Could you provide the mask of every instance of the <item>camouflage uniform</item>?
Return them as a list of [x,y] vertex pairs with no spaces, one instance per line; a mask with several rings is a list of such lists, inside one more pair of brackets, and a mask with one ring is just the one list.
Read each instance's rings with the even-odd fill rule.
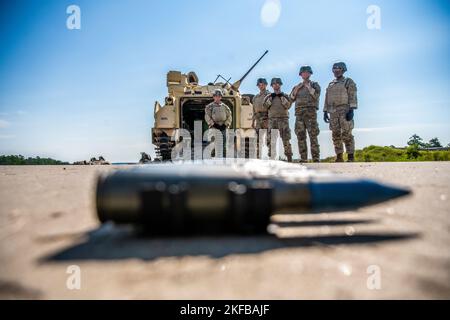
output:
[[341,77],[342,78],[333,80],[329,85],[326,92],[326,97],[323,111],[330,114],[330,129],[332,132],[332,138],[336,154],[339,155],[344,152],[343,145],[344,143],[347,154],[354,154],[355,145],[354,138],[352,134],[352,130],[354,127],[354,120],[347,121],[346,116],[350,109],[357,109],[357,90],[355,82],[351,78]]
[[[268,111],[267,107],[264,104],[264,98],[271,93],[267,90],[262,93],[260,92],[254,96],[252,100],[253,110],[253,119],[254,127],[259,138],[259,130],[264,129],[268,130],[269,126]],[[266,136],[266,142],[269,147],[270,145],[270,136],[268,133]],[[259,142],[258,144],[258,156],[259,154]]]
[[223,103],[218,103],[212,102],[205,107],[205,120],[210,128],[216,126],[214,125],[223,126],[223,125],[227,128],[231,127],[232,119],[232,114],[230,109],[227,105]]
[[[308,157],[306,138],[306,134],[308,133],[310,139],[312,159],[317,162],[320,158],[320,147],[318,141],[318,136],[320,132],[317,119],[317,111],[319,108],[319,100],[321,89],[317,82],[310,81],[310,89],[303,85],[303,83],[293,89],[290,96],[291,100],[295,103],[295,113],[296,117],[295,132],[297,136],[299,152],[302,161],[307,161]],[[296,89],[300,86],[300,89]]]
[[[226,153],[226,128],[230,128],[232,121],[232,114],[230,108],[225,104],[221,102],[217,103],[213,101],[212,103],[208,104],[205,108],[205,120],[210,128],[215,128],[221,131],[222,135],[222,145],[223,155],[227,154]],[[213,154],[215,157],[215,152]]]
[[291,136],[291,132],[289,126],[289,109],[292,103],[291,102],[288,95],[281,93],[280,96],[271,97],[275,94],[269,94],[265,97],[264,101],[264,105],[268,108],[269,126],[269,130],[278,129],[280,133],[281,138],[283,142],[285,155],[289,158],[288,159],[292,158],[292,148],[290,142]]
[[267,89],[266,91],[262,93],[260,92],[254,96],[252,100],[253,108],[253,115],[254,127],[256,130],[263,129],[268,129],[268,109],[264,104],[264,98],[271,93]]

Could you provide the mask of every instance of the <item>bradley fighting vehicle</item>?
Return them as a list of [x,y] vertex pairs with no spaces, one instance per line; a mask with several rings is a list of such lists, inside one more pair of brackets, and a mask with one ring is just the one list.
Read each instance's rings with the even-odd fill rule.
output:
[[[203,132],[209,129],[204,119],[206,106],[213,101],[213,92],[217,89],[221,89],[223,93],[223,97],[222,102],[228,105],[232,113],[233,119],[231,129],[240,129],[243,135],[255,133],[252,127],[253,108],[251,101],[253,95],[240,94],[239,89],[241,83],[259,62],[268,52],[267,49],[264,53],[242,77],[242,78],[232,84],[220,75],[218,75],[215,81],[206,85],[200,85],[199,80],[195,72],[191,72],[184,74],[178,71],[169,71],[167,75],[167,81],[168,93],[163,106],[159,102],[155,102],[154,116],[154,128],[152,128],[152,142],[155,146],[156,155],[162,160],[171,160],[171,152],[175,145],[180,140],[177,136],[177,129],[187,129],[193,138],[194,124],[195,121],[202,121],[202,126]],[[237,152],[248,144],[241,145],[239,139],[236,143]],[[217,82],[219,78],[226,82]]]

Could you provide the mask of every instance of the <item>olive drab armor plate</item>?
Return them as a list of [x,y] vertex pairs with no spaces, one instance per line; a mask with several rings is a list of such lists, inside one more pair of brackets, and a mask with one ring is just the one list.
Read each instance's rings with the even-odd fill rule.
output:
[[349,98],[347,88],[348,77],[343,81],[334,81],[329,84],[327,91],[327,100],[329,105],[333,107],[344,105],[348,105],[349,103]]
[[227,115],[225,107],[221,105],[213,105],[212,110],[212,118],[216,123],[219,122],[225,122],[226,118],[227,120]]
[[276,97],[272,98],[269,94],[266,98],[266,100],[265,105],[268,106],[268,112],[269,118],[288,118],[289,116],[289,109],[291,105],[291,103],[288,97],[284,95],[281,97]]
[[[316,106],[318,105],[318,101],[313,97],[305,86],[302,86],[302,87],[298,92],[295,100],[296,106]],[[314,89],[315,85],[312,81],[311,85]]]
[[261,113],[259,112],[267,113],[268,111],[267,105],[266,107],[264,104],[264,100],[267,95],[271,93],[267,90],[263,94],[259,93],[255,95],[252,102],[256,113]]

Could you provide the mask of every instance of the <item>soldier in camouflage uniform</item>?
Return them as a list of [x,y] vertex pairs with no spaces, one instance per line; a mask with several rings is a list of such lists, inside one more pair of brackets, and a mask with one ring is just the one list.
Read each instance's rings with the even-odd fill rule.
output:
[[[269,125],[268,112],[268,108],[264,104],[264,100],[266,96],[271,93],[267,89],[267,80],[263,78],[259,78],[257,81],[257,87],[259,88],[260,92],[254,96],[252,100],[253,110],[253,119],[252,126],[256,131],[257,136],[259,137],[259,130],[264,129],[268,130]],[[267,145],[270,146],[270,135],[267,133],[266,138]],[[258,157],[260,153],[259,148],[260,144],[258,141]]]
[[308,156],[306,137],[308,132],[310,141],[312,158],[314,162],[320,162],[320,147],[318,141],[318,136],[320,132],[317,120],[317,111],[319,108],[319,100],[321,89],[318,83],[310,80],[310,76],[314,73],[313,72],[310,66],[302,66],[300,69],[299,74],[302,78],[303,82],[294,87],[290,95],[291,101],[295,102],[295,113],[296,117],[295,132],[297,136],[301,163],[302,162],[307,162]]
[[289,109],[292,104],[288,95],[282,92],[281,89],[282,82],[280,78],[273,78],[271,81],[271,85],[274,91],[273,93],[267,95],[264,100],[264,105],[268,108],[269,124],[269,130],[278,129],[284,146],[284,151],[287,158],[288,162],[292,162],[292,150],[290,142],[291,136],[291,132],[289,126]]
[[205,120],[207,123],[209,128],[214,128],[220,130],[222,134],[222,139],[223,153],[225,156],[226,150],[226,129],[230,128],[232,123],[232,114],[230,109],[225,103],[221,102],[222,96],[222,92],[220,89],[216,89],[213,94],[214,101],[209,104],[205,107]]
[[326,92],[326,97],[324,107],[324,121],[330,124],[330,129],[332,132],[332,137],[336,155],[336,162],[343,162],[343,153],[344,151],[343,144],[345,144],[345,148],[348,155],[348,162],[354,161],[355,142],[352,133],[354,126],[353,118],[355,109],[357,109],[357,90],[355,82],[352,79],[344,77],[344,73],[348,70],[344,62],[340,62],[333,65],[333,71],[335,78],[329,85]]
[[213,94],[214,101],[209,104],[205,108],[205,120],[210,128],[215,128],[223,131],[230,127],[232,122],[232,114],[230,108],[225,104],[221,100],[223,95],[221,89],[216,89]]

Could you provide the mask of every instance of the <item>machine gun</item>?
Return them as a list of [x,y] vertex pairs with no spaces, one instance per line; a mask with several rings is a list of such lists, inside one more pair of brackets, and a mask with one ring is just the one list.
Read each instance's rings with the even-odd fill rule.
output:
[[266,50],[263,54],[250,68],[241,78],[232,84],[231,83],[231,88],[234,90],[238,91],[240,86],[242,82],[254,68],[263,58],[268,52],[268,50]]

